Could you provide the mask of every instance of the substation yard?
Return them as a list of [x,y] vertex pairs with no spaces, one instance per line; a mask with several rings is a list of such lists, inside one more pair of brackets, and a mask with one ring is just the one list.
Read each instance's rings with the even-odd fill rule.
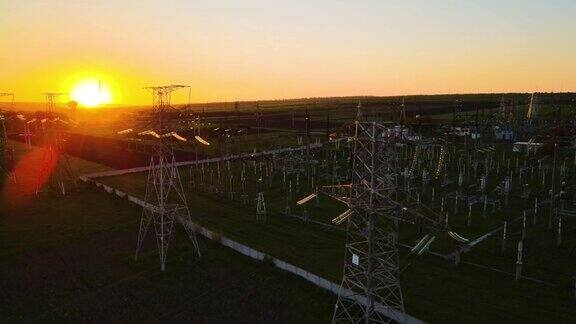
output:
[[[49,192],[32,195],[41,152],[15,143],[18,159],[28,159],[28,169],[18,171],[18,185],[9,185],[1,197],[0,243],[7,247],[0,255],[2,281],[2,295],[7,302],[0,309],[10,320],[29,321],[160,321],[168,320],[209,322],[330,322],[337,296],[276,267],[266,258],[260,263],[217,244],[219,234],[336,283],[342,280],[347,223],[335,225],[330,222],[348,208],[325,194],[321,186],[347,183],[350,149],[346,141],[325,143],[328,133],[342,131],[341,124],[355,117],[356,109],[340,110],[338,105],[327,107],[326,111],[310,111],[312,137],[306,138],[305,102],[296,117],[284,110],[277,116],[264,116],[264,123],[249,116],[234,126],[234,118],[213,116],[200,134],[212,144],[206,148],[192,139],[195,132],[183,133],[190,141],[173,147],[190,152],[200,151],[198,159],[321,143],[323,148],[258,157],[178,167],[193,221],[218,234],[210,241],[198,235],[203,258],[198,259],[181,226],[176,226],[176,238],[169,248],[166,273],[159,269],[154,233],[149,233],[139,261],[133,261],[142,208],[126,200],[80,180],[77,188],[65,197]],[[550,184],[554,173],[556,195],[563,187],[560,182],[567,181],[567,194],[561,202],[567,211],[575,211],[574,182],[576,178],[574,152],[560,147],[555,163],[548,143],[535,155],[512,151],[512,144],[455,140],[444,144],[446,125],[454,116],[443,102],[431,103],[443,114],[424,127],[414,118],[411,123],[424,137],[419,150],[412,144],[395,147],[398,157],[395,169],[399,200],[418,204],[417,211],[440,224],[448,224],[448,230],[420,231],[417,225],[399,221],[401,285],[407,313],[426,322],[571,322],[576,316],[575,297],[576,217],[569,213],[562,217],[560,243],[557,218],[550,222]],[[92,179],[143,199],[148,175],[147,171]],[[113,152],[78,145],[80,153],[92,153],[101,160],[130,158],[131,151],[121,145]],[[80,174],[111,170],[101,165],[71,157],[73,168]],[[426,234],[435,237],[427,253],[419,256],[409,250]],[[267,210],[267,222],[256,221],[256,198],[259,191],[264,194]],[[510,120],[497,123],[518,123],[519,134],[524,135],[519,119],[526,111],[517,104]],[[523,242],[521,279],[515,280],[518,241]],[[395,113],[379,112],[377,103],[365,110],[367,120]],[[245,129],[245,133],[225,138],[220,128],[228,128]],[[475,125],[474,107],[470,106],[462,124]],[[541,132],[554,126],[554,114],[542,115],[551,119],[538,126]],[[319,197],[300,207],[295,202],[317,191]],[[491,127],[491,117],[481,113],[484,135]],[[120,130],[117,125],[104,127],[98,132],[113,134]],[[325,112],[330,115],[332,126],[324,128]],[[413,116],[422,110],[406,108]],[[486,100],[489,112],[498,111]],[[142,138],[142,142],[153,145],[154,141]],[[123,143],[122,136],[109,136]]]
[[[67,322],[71,321],[144,322],[156,321],[261,323],[280,322],[329,322],[336,297],[329,293],[301,279],[261,262],[254,261],[208,240],[198,237],[203,257],[198,259],[192,251],[183,231],[177,233],[169,253],[169,265],[165,272],[159,272],[155,241],[151,235],[138,261],[133,261],[141,209],[119,198],[93,186],[80,182],[71,194],[63,197],[53,192],[42,192],[35,196],[29,190],[35,183],[42,154],[37,148],[28,149],[16,142],[9,142],[15,148],[17,161],[27,160],[26,167],[18,169],[18,184],[5,186],[0,203],[0,243],[3,248],[0,254],[0,312],[5,322]],[[70,158],[73,168],[80,173],[106,171],[110,168],[80,159]]]
[[[563,217],[561,245],[557,247],[557,224],[548,229],[549,210],[546,200],[551,174],[552,157],[541,155],[528,157],[525,153],[514,153],[510,144],[483,145],[476,147],[460,143],[447,145],[444,185],[434,178],[441,149],[439,145],[422,149],[418,163],[414,164],[414,147],[399,148],[399,170],[414,169],[409,192],[432,211],[431,215],[443,223],[447,212],[450,229],[471,242],[492,231],[493,235],[474,243],[468,252],[461,255],[461,262],[456,266],[453,251],[466,245],[457,242],[446,233],[436,233],[437,238],[430,248],[431,253],[415,257],[408,252],[419,238],[416,226],[400,223],[400,238],[401,280],[407,313],[428,322],[501,322],[505,321],[534,322],[570,322],[576,315],[574,304],[574,284],[576,245],[576,218]],[[318,203],[314,200],[303,206],[296,206],[295,202],[313,192],[322,185],[335,184],[334,173],[342,182],[346,178],[348,149],[344,142],[338,150],[334,144],[326,144],[330,149],[315,149],[307,157],[305,151],[280,156],[184,166],[179,169],[194,222],[248,246],[307,270],[326,279],[339,283],[342,275],[346,225],[333,226],[329,221],[346,209],[344,205],[320,193]],[[95,180],[144,199],[147,172],[139,172]],[[560,188],[560,171],[567,182],[575,182],[574,156],[561,155],[556,164],[556,188]],[[522,236],[524,211],[526,215],[522,280],[515,281],[517,245]],[[255,204],[257,188],[262,188],[267,206],[267,222],[256,222]],[[487,170],[485,191],[488,202],[485,211],[479,182],[483,170]],[[512,173],[507,200],[503,191],[503,178]],[[508,222],[506,246],[502,252],[503,222]],[[292,187],[290,216],[285,214],[290,183]],[[565,207],[574,209],[574,200],[573,195],[566,200]],[[241,180],[244,176],[247,199],[243,201]],[[426,167],[430,180],[424,182],[420,174]],[[398,175],[399,187],[406,187],[406,179]],[[535,198],[539,199],[536,220],[533,213]],[[461,187],[457,170],[465,170]],[[168,255],[168,269],[175,256]],[[526,197],[526,182],[531,190]],[[333,171],[333,164],[339,164],[337,171]],[[456,208],[455,196],[460,195]]]

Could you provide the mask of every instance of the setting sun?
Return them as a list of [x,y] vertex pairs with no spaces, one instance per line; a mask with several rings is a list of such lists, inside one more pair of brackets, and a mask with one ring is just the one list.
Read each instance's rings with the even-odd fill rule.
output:
[[77,101],[81,105],[87,107],[96,107],[101,104],[111,103],[111,96],[108,87],[103,84],[99,81],[95,80],[85,80],[75,84],[70,93],[70,99]]

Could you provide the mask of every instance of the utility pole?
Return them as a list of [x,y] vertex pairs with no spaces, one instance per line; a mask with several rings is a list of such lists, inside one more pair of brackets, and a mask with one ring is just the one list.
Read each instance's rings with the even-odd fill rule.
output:
[[551,188],[550,192],[551,196],[550,205],[550,211],[548,227],[550,229],[552,228],[555,210],[556,205],[555,192],[555,178],[556,168],[557,152],[557,148],[558,144],[555,140],[553,148],[553,162],[551,178]]
[[257,134],[259,138],[260,132],[260,113],[259,102],[256,102],[256,120]]
[[326,117],[326,140],[329,140],[330,136],[330,118],[329,113]]
[[310,118],[308,108],[306,110],[305,124],[306,142],[306,161],[307,165],[306,170],[308,176],[310,173]]
[[234,105],[234,109],[235,111],[237,124],[236,127],[239,127],[240,114],[239,113],[239,105],[238,101],[235,101]]
[[402,100],[400,112],[400,123],[403,127],[405,125],[406,117],[405,102],[404,97]]
[[479,108],[480,107],[476,106],[476,112],[475,121],[476,127],[475,131],[476,135],[476,144],[478,144],[480,135],[481,133],[479,127]]
[[452,131],[454,131],[456,123],[456,104],[455,102],[453,106],[452,127]]

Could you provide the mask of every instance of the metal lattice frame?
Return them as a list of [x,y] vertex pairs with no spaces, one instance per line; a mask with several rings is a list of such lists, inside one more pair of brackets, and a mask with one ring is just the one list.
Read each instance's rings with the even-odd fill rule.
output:
[[6,174],[9,179],[13,182],[16,182],[16,175],[14,169],[14,153],[12,149],[8,147],[7,136],[7,131],[5,125],[5,117],[0,114],[0,174]]
[[[47,123],[48,126],[43,126],[45,140],[47,144],[43,154],[43,157],[38,176],[36,187],[36,195],[41,191],[50,189],[59,191],[63,195],[67,195],[67,189],[76,184],[77,180],[77,175],[71,166],[68,156],[65,152],[65,138],[61,132],[55,129]],[[47,118],[54,116],[56,111],[56,102],[59,97],[65,95],[64,93],[53,93],[45,93],[46,115]],[[44,184],[45,179],[48,179],[47,186]]]
[[30,128],[30,126],[28,122],[25,122],[24,125],[24,129],[22,134],[21,135],[24,139],[25,143],[28,148],[31,148],[32,145],[31,140],[32,134]]
[[342,284],[332,322],[386,322],[393,321],[402,322],[404,307],[399,278],[398,233],[395,215],[399,207],[395,200],[396,190],[395,167],[396,155],[387,138],[387,130],[380,124],[356,122],[352,176],[352,183],[350,187],[350,201],[349,206],[354,211],[348,221],[346,251]]
[[[7,132],[5,122],[5,117],[2,113],[2,110],[0,110],[0,152],[1,156],[5,157],[6,155],[6,151],[8,147],[7,140]],[[0,92],[0,97],[9,96],[13,99],[11,99],[11,105],[13,109],[14,103],[14,95],[15,94],[11,93]]]
[[256,222],[261,222],[263,223],[267,221],[266,220],[267,215],[265,201],[263,192],[259,192],[257,198]]
[[5,153],[8,147],[7,142],[7,132],[5,124],[5,118],[4,116],[0,114],[0,155],[1,153],[3,158],[4,157],[6,153]]
[[51,117],[55,115],[56,111],[56,102],[58,97],[66,95],[65,93],[44,93],[45,99],[45,107],[46,115],[47,117]]
[[[183,187],[172,149],[163,137],[159,136],[152,156],[146,189],[145,200],[146,204],[142,213],[135,258],[136,259],[151,225],[153,222],[159,253],[161,270],[164,271],[168,246],[174,235],[174,224],[179,221],[185,229],[199,258],[201,255],[195,231],[192,225],[190,213]],[[153,87],[147,88],[153,92],[153,128],[159,134],[163,134],[170,130],[165,129],[164,115],[170,108],[170,97],[172,92],[185,86],[171,85],[172,86]]]

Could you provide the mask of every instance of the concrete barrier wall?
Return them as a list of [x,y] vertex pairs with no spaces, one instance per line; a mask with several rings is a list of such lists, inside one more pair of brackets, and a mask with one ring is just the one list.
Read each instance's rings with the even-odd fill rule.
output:
[[[218,235],[214,232],[195,223],[179,218],[179,222],[185,227],[194,229],[196,233],[198,233],[211,240],[216,240],[221,244],[251,258],[262,261],[268,259],[278,268],[298,276],[317,286],[329,291],[337,295],[343,295],[362,303],[366,303],[364,296],[358,295],[347,289],[343,288],[337,284],[289,263],[244,245],[224,236]],[[98,187],[104,188],[106,192],[116,195],[123,198],[144,208],[155,208],[155,207],[138,198],[94,180],[88,175],[84,175],[79,178],[88,183],[93,183]],[[423,323],[422,321],[407,314],[377,304],[376,309],[381,313],[402,323],[417,324]]]
[[[305,150],[307,146],[299,146],[301,147],[287,148],[283,148],[274,150],[270,150],[253,153],[245,153],[217,158],[213,158],[194,161],[184,161],[175,163],[177,167],[183,166],[222,161],[263,156],[283,153],[288,152],[292,152]],[[112,176],[148,171],[150,166],[140,167],[126,169],[105,171],[83,175],[79,177],[86,182],[85,178],[94,178]],[[320,148],[323,144],[314,143],[316,144],[310,144],[310,149]]]

